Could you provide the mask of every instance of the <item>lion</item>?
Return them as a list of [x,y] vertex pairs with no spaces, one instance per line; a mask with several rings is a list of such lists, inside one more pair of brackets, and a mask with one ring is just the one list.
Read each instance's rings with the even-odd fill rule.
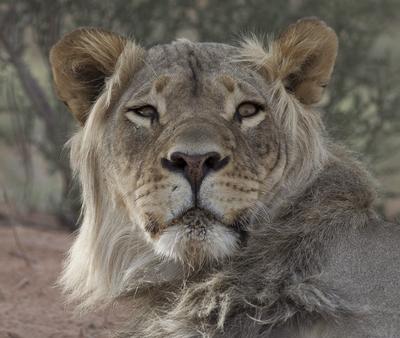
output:
[[303,18],[265,43],[254,37],[246,38],[236,46],[217,43],[199,43],[181,39],[168,44],[156,45],[146,50],[128,38],[98,28],[81,28],[66,35],[51,49],[50,58],[56,91],[79,123],[78,132],[70,139],[71,165],[82,186],[82,223],[68,256],[60,281],[67,296],[81,310],[91,311],[125,300],[130,306],[129,323],[115,334],[118,338],[194,337],[266,337],[271,338],[352,337],[400,337],[400,235],[399,226],[382,221],[375,211],[376,185],[370,175],[346,148],[332,141],[325,130],[317,106],[331,77],[338,51],[338,40],[334,30],[317,18]]

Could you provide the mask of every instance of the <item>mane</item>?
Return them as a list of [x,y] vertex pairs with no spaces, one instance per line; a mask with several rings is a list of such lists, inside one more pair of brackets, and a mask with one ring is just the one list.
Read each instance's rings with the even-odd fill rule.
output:
[[68,144],[71,150],[71,166],[75,175],[80,180],[82,191],[82,204],[81,217],[82,221],[77,238],[70,250],[59,282],[67,295],[70,302],[78,302],[78,310],[85,311],[95,306],[99,306],[108,304],[128,289],[136,288],[154,280],[154,272],[169,265],[156,256],[145,240],[137,236],[139,232],[135,230],[136,224],[132,224],[125,211],[116,204],[111,193],[103,183],[99,164],[101,160],[99,145],[104,136],[104,121],[107,114],[128,84],[131,76],[141,64],[143,57],[143,50],[132,42],[128,42],[118,60],[114,74],[108,79],[101,94],[93,106],[86,122],[82,129],[72,137]]

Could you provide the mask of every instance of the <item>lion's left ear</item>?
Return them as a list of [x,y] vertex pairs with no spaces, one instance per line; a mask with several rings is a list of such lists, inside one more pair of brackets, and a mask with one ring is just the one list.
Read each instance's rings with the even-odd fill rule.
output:
[[50,54],[50,59],[56,90],[59,97],[67,106],[77,120],[83,125],[85,122],[91,107],[94,103],[103,89],[106,78],[113,74],[117,61],[127,42],[127,39],[111,32],[96,28],[80,28],[66,35],[56,44],[52,48]]
[[300,102],[307,105],[319,102],[322,96],[323,90],[330,80],[337,54],[338,46],[338,41],[336,33],[321,20],[314,18],[305,18],[289,26],[272,44],[272,48],[270,54],[272,64],[270,66],[276,71],[275,76],[281,79],[287,89],[295,95]]

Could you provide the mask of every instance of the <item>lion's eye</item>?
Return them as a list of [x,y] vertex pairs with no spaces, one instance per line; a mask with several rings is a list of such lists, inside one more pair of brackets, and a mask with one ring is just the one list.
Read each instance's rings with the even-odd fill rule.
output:
[[259,104],[251,102],[243,102],[238,106],[236,110],[235,117],[240,121],[245,118],[247,118],[252,117],[256,115],[262,110],[262,106]]
[[134,114],[140,117],[144,118],[149,119],[152,121],[156,120],[158,117],[158,113],[157,109],[153,106],[149,105],[147,105],[140,107],[128,108],[127,111],[127,115],[129,119],[129,114]]

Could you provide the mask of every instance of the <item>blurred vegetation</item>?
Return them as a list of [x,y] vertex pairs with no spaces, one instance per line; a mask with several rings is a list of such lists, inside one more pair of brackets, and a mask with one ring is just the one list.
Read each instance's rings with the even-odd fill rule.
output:
[[1,0],[0,8],[0,153],[2,157],[0,189],[11,195],[24,210],[42,210],[56,214],[66,223],[74,224],[79,208],[79,197],[73,185],[64,144],[76,128],[71,116],[57,100],[53,91],[48,59],[49,48],[66,32],[81,26],[96,26],[134,37],[144,46],[170,41],[178,37],[186,37],[193,40],[234,43],[241,35],[252,32],[262,35],[278,31],[302,16],[318,16],[334,28],[339,36],[340,46],[338,61],[323,107],[325,120],[332,135],[364,155],[365,161],[382,183],[382,206],[387,198],[400,198],[400,62],[400,0],[226,0],[115,0],[111,2],[96,0]]

